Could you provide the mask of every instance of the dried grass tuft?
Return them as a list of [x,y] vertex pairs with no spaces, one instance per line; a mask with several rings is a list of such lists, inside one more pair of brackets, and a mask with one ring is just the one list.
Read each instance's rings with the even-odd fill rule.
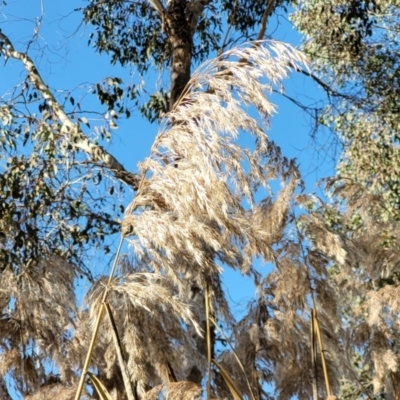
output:
[[[164,127],[159,133],[152,148],[150,156],[140,165],[143,177],[136,196],[127,211],[124,222],[124,232],[131,232],[130,242],[138,258],[146,260],[155,271],[163,271],[179,286],[181,277],[190,272],[191,277],[219,275],[220,271],[215,261],[221,261],[248,274],[254,256],[260,256],[269,261],[274,258],[272,246],[281,237],[288,208],[288,201],[299,179],[296,165],[281,155],[279,147],[267,137],[264,130],[248,112],[252,106],[257,110],[266,124],[275,110],[267,95],[275,88],[281,89],[281,82],[292,69],[306,62],[301,53],[286,45],[272,41],[256,48],[237,48],[206,64],[194,73],[186,92],[175,107],[165,118]],[[280,179],[285,187],[275,201],[270,194],[258,208],[254,197],[260,188],[269,189],[270,179]],[[238,136],[245,133],[253,135],[255,147],[243,148],[237,141]]]

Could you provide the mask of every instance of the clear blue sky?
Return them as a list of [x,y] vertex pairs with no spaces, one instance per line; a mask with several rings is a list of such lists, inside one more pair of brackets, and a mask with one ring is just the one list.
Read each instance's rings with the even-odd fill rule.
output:
[[[13,42],[16,49],[25,51],[27,43],[32,37],[37,19],[43,13],[41,28],[36,43],[32,44],[30,53],[46,83],[54,90],[70,90],[77,88],[73,95],[77,99],[85,94],[85,109],[100,109],[95,95],[86,94],[90,84],[96,83],[108,76],[120,76],[126,82],[139,79],[134,69],[111,66],[108,55],[99,55],[86,45],[91,28],[81,25],[81,13],[72,11],[88,3],[78,0],[63,1],[47,0],[12,0],[0,8],[0,28]],[[273,100],[278,106],[278,113],[272,120],[270,135],[281,147],[284,155],[297,158],[308,192],[313,191],[316,181],[333,173],[330,155],[326,155],[327,145],[331,139],[329,135],[317,137],[316,141],[312,140],[309,134],[311,130],[309,117],[295,105],[281,96],[274,95]],[[137,163],[147,156],[157,131],[157,124],[149,125],[137,111],[127,120],[121,120],[118,130],[112,131],[114,136],[108,149],[129,170],[135,171]],[[323,94],[310,79],[298,74],[285,81],[286,92],[292,97],[306,104],[314,104],[317,99],[323,99]],[[237,306],[236,313],[241,314],[248,299],[254,295],[254,289],[248,279],[240,278],[237,273],[226,271],[224,280],[233,304]],[[0,96],[21,81],[23,76],[22,67],[17,61],[9,60],[4,66],[4,58],[0,58]],[[296,45],[300,43],[300,38],[284,18],[274,19],[270,21],[268,33],[275,32],[271,37]],[[96,269],[98,274],[106,271],[108,262]],[[95,126],[100,120],[95,115],[90,125]]]

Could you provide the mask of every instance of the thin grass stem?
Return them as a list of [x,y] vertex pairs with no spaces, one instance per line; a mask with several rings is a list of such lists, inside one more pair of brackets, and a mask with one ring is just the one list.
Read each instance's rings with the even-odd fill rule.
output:
[[205,302],[206,318],[206,322],[207,350],[207,357],[208,369],[207,392],[207,400],[211,400],[211,379],[212,379],[211,375],[212,349],[210,325],[210,315],[209,298],[209,294],[208,283],[206,284],[205,295]]
[[107,303],[103,303],[108,315],[109,320],[112,333],[112,336],[116,351],[117,355],[125,388],[126,394],[128,400],[138,400],[134,394],[132,389],[126,364],[125,360],[123,356],[123,352],[115,321],[110,308]]
[[316,311],[315,309],[312,309],[313,318],[315,325],[318,341],[320,349],[322,365],[323,369],[326,388],[327,396],[330,397],[331,395],[331,390],[329,380],[324,353],[324,351],[320,329]]
[[120,240],[118,247],[113,264],[112,268],[110,272],[107,284],[103,293],[101,304],[99,309],[95,326],[85,361],[82,371],[76,394],[74,400],[79,400],[82,393],[83,388],[85,381],[87,370],[88,370],[98,333],[102,320],[103,314],[104,316],[105,303],[115,270],[124,239],[122,234]]
[[251,400],[256,400],[252,390],[252,388],[244,368],[232,345],[231,344],[229,339],[216,323],[213,319],[210,319],[210,320],[222,335],[231,349],[234,356],[244,375],[247,384],[249,389],[250,397],[251,395]]
[[316,339],[316,330],[314,318],[313,310],[312,308],[311,329],[311,349],[312,371],[312,382],[313,400],[318,400],[318,382],[317,367],[316,344],[317,346]]

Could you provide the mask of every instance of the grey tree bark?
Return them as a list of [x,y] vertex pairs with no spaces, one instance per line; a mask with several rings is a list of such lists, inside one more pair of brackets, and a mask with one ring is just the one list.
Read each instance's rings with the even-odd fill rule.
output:
[[170,102],[169,108],[171,111],[174,105],[183,93],[183,91],[190,79],[190,75],[192,56],[192,45],[191,16],[188,16],[187,4],[187,0],[174,0],[169,3],[168,10],[168,17],[165,26],[171,48],[171,65],[170,69],[171,77]]
[[44,82],[37,69],[34,63],[27,53],[20,52],[15,50],[13,45],[9,39],[4,33],[0,31],[0,50],[6,58],[13,58],[19,60],[23,63],[28,75],[28,77],[33,86],[40,92],[55,115],[61,123],[61,133],[69,137],[72,146],[84,152],[92,162],[99,163],[103,165],[113,172],[116,177],[136,190],[140,180],[140,175],[127,171],[119,161],[102,147],[91,142],[80,129],[78,124],[74,123],[65,112],[63,108],[57,101],[48,87]]

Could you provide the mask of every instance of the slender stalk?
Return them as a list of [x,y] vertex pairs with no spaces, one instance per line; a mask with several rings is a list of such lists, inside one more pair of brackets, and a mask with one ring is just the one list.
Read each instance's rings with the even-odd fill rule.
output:
[[317,336],[321,354],[321,358],[324,375],[325,382],[326,386],[327,397],[331,396],[331,390],[329,380],[324,353],[323,345],[320,330],[319,324],[316,311],[315,309],[312,309],[313,317],[315,325]]
[[212,354],[211,348],[212,344],[211,342],[210,321],[209,296],[208,283],[206,284],[205,295],[205,301],[206,317],[206,321],[207,349],[207,354],[208,370],[207,391],[207,400],[210,400],[211,396],[211,364]]
[[[261,22],[260,31],[257,38],[257,41],[259,41],[263,39],[266,31],[268,18],[270,15],[272,11],[273,7],[275,3],[275,0],[269,0],[266,10],[264,12]],[[255,46],[257,46],[260,44],[258,43],[257,42]]]
[[250,383],[243,365],[228,338],[220,327],[219,327],[214,319],[210,319],[213,324],[215,327],[221,334],[224,338],[231,349],[234,356],[237,362],[241,369],[246,380],[247,385],[249,389],[250,397],[251,395],[251,400],[256,400],[256,399],[253,393],[252,387]]
[[213,359],[213,362],[217,367],[219,369],[222,376],[225,382],[233,397],[233,400],[242,400],[243,398],[237,386],[234,381],[226,370],[217,361]]
[[138,400],[134,395],[129,378],[126,364],[124,359],[123,354],[121,343],[113,315],[109,306],[107,303],[103,303],[108,315],[109,320],[112,333],[113,340],[115,347],[117,356],[119,363],[124,384],[126,393],[128,400]]
[[[295,226],[300,247],[302,258],[303,258],[309,284],[309,288],[311,296],[312,307],[311,310],[311,339],[312,373],[312,384],[313,400],[318,400],[318,381],[317,358],[317,344],[315,339],[316,335],[319,337],[319,325],[317,330],[316,304],[315,295],[315,290],[313,286],[311,268],[308,262],[305,251],[303,245],[302,236],[299,230],[296,217],[294,212],[292,212],[295,222],[294,226]],[[327,378],[324,354],[322,348],[322,339],[320,343],[322,363],[325,368],[324,369],[325,378]],[[329,391],[330,393],[329,380],[328,382]],[[324,380],[327,382],[327,379]]]
[[312,309],[311,328],[311,348],[312,370],[312,382],[313,400],[318,400],[318,392],[317,371],[317,365],[316,360],[317,362],[316,351],[316,330],[314,316],[314,309]]
[[87,354],[81,375],[76,394],[74,400],[79,400],[82,393],[83,387],[85,382],[86,374],[90,364],[91,358],[98,333],[104,313],[105,305],[109,289],[115,270],[117,263],[118,258],[123,244],[124,237],[122,234],[121,237],[114,261],[103,295],[101,302],[100,309],[99,309],[95,326]]
[[78,387],[75,398],[75,400],[79,400],[82,392],[86,376],[87,371],[89,366],[92,354],[99,329],[103,315],[104,315],[104,304],[102,301],[98,314],[95,327],[92,336],[91,340],[85,361],[81,375]]
[[392,383],[394,394],[394,396],[395,400],[399,400],[400,398],[399,392],[397,386],[395,377],[393,372],[391,372],[390,375]]

